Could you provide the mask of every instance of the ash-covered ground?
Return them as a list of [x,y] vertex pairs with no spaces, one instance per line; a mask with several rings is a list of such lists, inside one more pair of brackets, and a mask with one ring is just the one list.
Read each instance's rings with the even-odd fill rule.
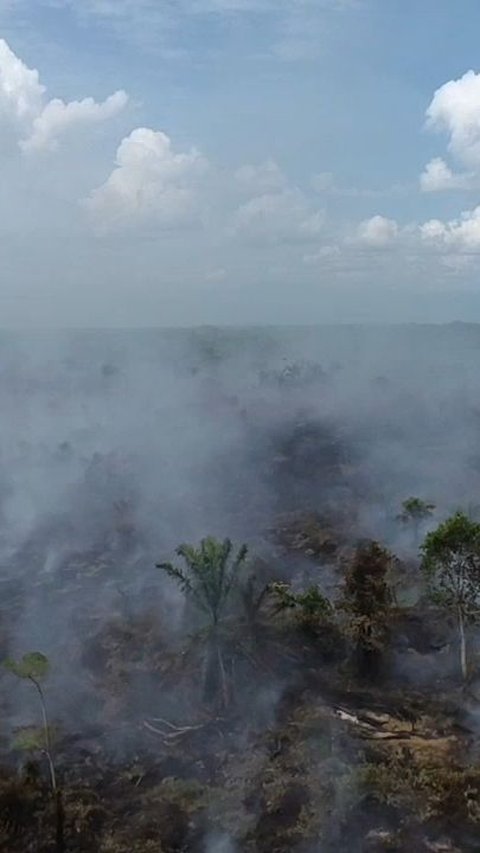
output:
[[[459,509],[480,519],[480,326],[340,327],[281,329],[3,333],[0,337],[0,653],[4,659],[37,650],[49,658],[49,675],[42,681],[49,717],[51,747],[62,804],[63,838],[56,838],[56,809],[42,743],[25,748],[18,735],[42,719],[33,683],[1,671],[0,850],[135,853],[271,851],[444,851],[480,851],[480,687],[475,626],[470,627],[469,681],[460,677],[454,622],[425,595],[417,538]],[[221,620],[221,682],[209,679],[208,620],[182,588],[155,564],[173,560],[180,543],[196,545],[209,536],[249,547],[242,578]],[[354,652],[351,625],[344,607],[345,584],[355,560],[372,559],[374,541],[385,556],[388,612],[369,660],[360,662]],[[433,503],[436,508],[416,532],[398,520],[403,501],[412,495]],[[314,588],[330,607],[322,611],[301,597]],[[296,601],[282,607],[282,590]]]

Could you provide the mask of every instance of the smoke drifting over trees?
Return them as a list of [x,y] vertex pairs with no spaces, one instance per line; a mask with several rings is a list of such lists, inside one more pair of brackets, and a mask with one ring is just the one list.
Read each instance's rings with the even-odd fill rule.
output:
[[[2,334],[0,372],[0,646],[3,659],[41,651],[49,662],[48,700],[56,778],[62,794],[65,850],[128,853],[155,851],[409,851],[478,850],[480,779],[478,748],[480,701],[476,618],[462,623],[470,651],[459,669],[458,625],[430,595],[417,552],[422,538],[461,510],[474,527],[480,518],[480,330],[455,323],[444,327],[367,327]],[[39,718],[33,691],[3,670],[0,675],[3,735],[0,744],[0,847],[6,851],[56,851],[55,810],[41,756],[24,757],[15,746],[16,735]],[[180,585],[183,555],[193,576]],[[194,589],[202,591],[203,607],[196,607]],[[408,524],[399,517],[410,504]]]

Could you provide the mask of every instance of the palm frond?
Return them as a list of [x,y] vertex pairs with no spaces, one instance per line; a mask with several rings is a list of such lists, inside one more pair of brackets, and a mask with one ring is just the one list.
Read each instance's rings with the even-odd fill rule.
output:
[[240,569],[247,556],[247,547],[243,544],[232,561],[233,546],[231,540],[227,538],[221,542],[211,535],[202,539],[198,547],[187,544],[181,544],[176,550],[176,554],[184,560],[185,568],[181,569],[171,563],[161,563],[157,566],[162,569],[177,582],[184,593],[194,598],[199,608],[210,614],[213,624],[217,623],[220,615],[225,606]]
[[167,575],[178,582],[183,592],[191,593],[193,590],[192,583],[189,577],[180,569],[169,562],[157,563],[156,567],[165,571]]

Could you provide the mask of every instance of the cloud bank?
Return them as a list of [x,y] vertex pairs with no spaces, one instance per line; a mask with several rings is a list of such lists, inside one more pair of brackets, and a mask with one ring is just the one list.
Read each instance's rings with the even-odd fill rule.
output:
[[[318,158],[308,173],[293,163],[290,169],[265,146],[258,159],[224,158],[220,146],[215,157],[196,141],[196,133],[178,132],[171,122],[149,122],[149,104],[141,105],[148,121],[138,126],[123,127],[121,136],[113,119],[123,112],[128,123],[128,97],[122,88],[102,100],[91,96],[79,99],[51,97],[38,70],[27,65],[5,40],[0,40],[0,129],[16,142],[3,166],[0,215],[4,230],[0,259],[6,277],[12,272],[11,303],[20,313],[22,288],[41,302],[43,288],[56,288],[49,297],[55,305],[74,291],[79,301],[90,270],[102,285],[108,309],[120,288],[130,296],[135,288],[144,289],[145,304],[153,304],[171,287],[171,305],[212,293],[228,307],[227,294],[255,305],[248,295],[262,287],[269,295],[264,304],[274,305],[278,294],[294,303],[298,286],[308,295],[335,290],[341,295],[343,286],[380,282],[387,293],[390,286],[441,286],[446,276],[470,287],[480,269],[480,208],[452,194],[452,203],[437,210],[436,192],[466,193],[480,185],[480,75],[472,71],[437,88],[426,111],[428,130],[446,135],[447,151],[426,163],[419,186],[412,183],[395,192],[391,181],[387,190],[354,187]],[[100,151],[90,144],[95,127],[110,123],[110,137]],[[210,14],[239,13],[243,10],[212,4]],[[113,17],[115,6],[103,8]]]

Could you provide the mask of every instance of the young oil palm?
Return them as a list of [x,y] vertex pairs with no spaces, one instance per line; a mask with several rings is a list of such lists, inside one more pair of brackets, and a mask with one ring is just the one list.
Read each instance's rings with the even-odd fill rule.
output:
[[247,547],[243,544],[234,555],[232,541],[228,539],[220,541],[211,536],[203,539],[198,547],[186,544],[180,545],[176,550],[176,554],[183,559],[185,566],[181,568],[165,561],[156,565],[178,583],[186,597],[191,599],[195,606],[208,617],[207,633],[207,651],[204,689],[205,697],[209,699],[218,694],[221,687],[222,703],[228,703],[228,689],[222,650],[221,636],[219,627],[221,619],[225,615],[231,594],[238,581],[239,575],[247,556]]
[[243,544],[232,559],[233,544],[228,538],[222,542],[211,536],[202,540],[199,547],[182,543],[175,552],[185,561],[185,568],[179,568],[168,562],[160,563],[156,566],[162,569],[172,578],[177,581],[185,595],[191,598],[200,610],[207,614],[213,627],[217,624],[226,607],[232,589],[238,577],[239,571],[247,556],[247,547]]

